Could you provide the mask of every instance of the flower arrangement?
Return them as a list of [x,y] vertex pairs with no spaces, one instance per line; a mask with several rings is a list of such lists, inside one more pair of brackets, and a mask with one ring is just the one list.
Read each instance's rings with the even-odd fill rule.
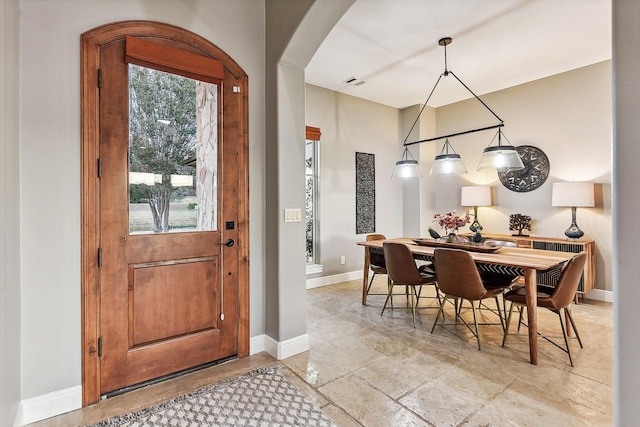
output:
[[439,226],[444,229],[446,233],[452,233],[456,231],[470,222],[470,216],[468,210],[464,216],[455,215],[456,211],[453,211],[442,214],[437,213],[434,216],[433,222],[438,222]]

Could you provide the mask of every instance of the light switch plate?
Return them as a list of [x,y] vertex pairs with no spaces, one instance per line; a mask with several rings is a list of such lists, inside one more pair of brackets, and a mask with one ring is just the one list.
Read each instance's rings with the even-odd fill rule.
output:
[[286,208],[285,211],[285,222],[301,222],[301,209],[299,208]]

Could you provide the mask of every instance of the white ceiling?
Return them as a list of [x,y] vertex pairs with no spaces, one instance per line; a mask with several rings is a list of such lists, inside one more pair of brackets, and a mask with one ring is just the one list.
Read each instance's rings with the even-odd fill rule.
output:
[[[438,39],[452,36],[453,42],[447,48],[447,68],[455,73],[477,96],[603,61],[611,58],[611,0],[356,0],[326,38],[305,70],[307,83],[398,108],[424,103],[444,68],[444,48],[438,45]],[[472,97],[468,91],[450,75],[442,79],[428,104],[432,108]],[[357,86],[343,83],[353,77],[366,83]]]

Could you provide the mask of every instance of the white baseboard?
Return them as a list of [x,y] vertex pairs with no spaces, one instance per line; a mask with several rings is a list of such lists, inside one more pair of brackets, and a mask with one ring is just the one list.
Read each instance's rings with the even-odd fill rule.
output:
[[265,351],[278,360],[282,360],[295,355],[309,350],[309,338],[308,333],[288,340],[279,342],[270,337],[265,334]]
[[316,278],[306,280],[306,289],[310,289],[354,280],[362,279],[363,275],[363,270],[358,270],[356,271],[348,272],[344,273]]
[[262,335],[255,336],[250,338],[250,355],[253,355],[265,351],[265,339],[266,335],[262,333]]
[[591,291],[586,294],[586,298],[601,301],[614,303],[613,292],[611,291],[604,290],[598,289],[592,289]]
[[48,418],[81,408],[82,406],[82,388],[80,384],[72,387],[27,399],[22,400],[14,423],[14,427],[21,426]]

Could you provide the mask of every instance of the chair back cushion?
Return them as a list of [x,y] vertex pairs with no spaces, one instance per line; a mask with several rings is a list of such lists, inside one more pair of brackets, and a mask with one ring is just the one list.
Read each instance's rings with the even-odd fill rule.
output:
[[[386,265],[385,260],[383,254],[372,252],[369,248],[369,254],[370,268],[375,272],[386,274]],[[387,238],[382,234],[370,234],[365,237],[367,241],[384,240]]]
[[387,273],[392,281],[398,284],[417,285],[422,283],[423,279],[419,273],[413,255],[410,250],[405,244],[392,242],[383,242],[384,255],[387,269]]
[[370,267],[373,271],[380,270],[386,270],[386,265],[384,255],[370,251],[369,255],[370,259]]
[[436,248],[434,251],[434,264],[438,286],[441,291],[447,294],[460,297],[471,300],[475,300],[482,299],[487,292],[483,284],[476,265],[473,259],[469,253],[464,250]]
[[586,262],[587,256],[586,252],[582,252],[572,258],[563,269],[559,280],[550,297],[550,301],[556,310],[569,306],[574,299],[583,271]]

